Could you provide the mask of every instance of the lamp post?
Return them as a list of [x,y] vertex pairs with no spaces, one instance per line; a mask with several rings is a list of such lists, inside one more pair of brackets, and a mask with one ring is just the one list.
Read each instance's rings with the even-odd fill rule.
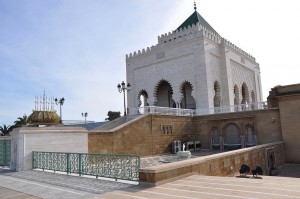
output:
[[130,82],[129,84],[128,82],[126,87],[125,84],[125,83],[123,80],[122,83],[117,86],[119,92],[122,93],[123,91],[124,101],[124,116],[126,116],[126,111],[125,96],[125,91],[129,92],[131,88]]
[[82,113],[82,117],[85,117],[85,124],[86,122],[86,118],[88,115],[88,113],[86,112],[84,113]]
[[59,103],[60,107],[60,123],[62,123],[62,110],[61,106],[63,105],[65,100],[64,97],[60,98],[59,101],[56,97],[55,99],[55,102],[57,106]]

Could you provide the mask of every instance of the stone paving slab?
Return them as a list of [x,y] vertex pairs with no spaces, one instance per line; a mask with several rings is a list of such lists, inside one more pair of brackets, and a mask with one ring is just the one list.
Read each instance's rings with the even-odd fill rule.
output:
[[[238,176],[224,177],[195,175],[178,180],[155,187],[150,188],[134,187],[130,187],[99,195],[98,198],[112,199],[115,198],[135,198],[146,199],[150,198],[163,199],[174,199],[178,198],[195,199],[222,199],[227,198],[232,199],[236,198],[249,199],[284,199],[289,198],[296,199],[300,199],[300,165],[285,165],[279,169],[280,173],[278,176],[259,176],[258,178],[254,178],[250,175],[246,178],[241,178]],[[293,178],[289,177],[284,176],[293,176]]]
[[35,196],[42,198],[62,198],[66,199],[81,198],[90,198],[102,193],[119,189],[135,185],[128,184],[112,181],[103,180],[94,178],[90,178],[68,175],[49,172],[30,170],[31,171],[13,172],[0,173],[0,187],[4,187]]
[[262,199],[284,199],[289,198],[296,199],[300,199],[300,192],[298,188],[300,185],[300,179],[297,180],[297,183],[293,184],[288,179],[282,180],[277,180],[282,177],[273,177],[265,176],[261,179],[246,178],[224,177],[217,177],[193,175],[189,177],[159,186],[145,189],[139,188],[127,188],[108,193],[103,194],[98,198],[141,198],[145,199],[149,198],[166,199],[170,198],[205,199],[244,198],[255,199],[253,198]]
[[41,198],[37,197],[23,193],[9,189],[1,187],[0,188],[0,199],[39,199]]

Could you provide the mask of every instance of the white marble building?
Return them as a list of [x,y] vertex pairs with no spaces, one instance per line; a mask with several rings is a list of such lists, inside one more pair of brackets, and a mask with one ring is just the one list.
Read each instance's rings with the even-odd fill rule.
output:
[[127,80],[132,86],[127,98],[129,108],[134,108],[144,105],[166,107],[171,107],[193,109],[209,108],[252,103],[261,102],[262,96],[260,72],[260,68],[254,57],[219,35],[206,21],[197,11],[195,6],[195,12],[174,31],[158,36],[158,43],[151,47],[126,55],[126,66]]

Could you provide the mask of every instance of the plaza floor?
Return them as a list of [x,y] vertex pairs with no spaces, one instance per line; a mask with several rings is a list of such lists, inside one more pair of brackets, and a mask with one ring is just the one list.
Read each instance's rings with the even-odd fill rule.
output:
[[291,164],[287,164],[280,168],[280,172],[278,176],[261,176],[261,178],[250,178],[227,177],[206,176],[194,175],[159,186],[149,188],[131,184],[92,178],[80,177],[76,176],[38,171],[10,172],[8,170],[0,169],[0,198],[18,198],[33,199],[37,198],[56,199],[99,198],[107,199],[118,198],[131,199],[138,198],[143,199],[158,198],[170,199],[177,198],[196,199],[201,198],[205,199],[234,198],[264,199],[291,198],[300,198],[300,165]]

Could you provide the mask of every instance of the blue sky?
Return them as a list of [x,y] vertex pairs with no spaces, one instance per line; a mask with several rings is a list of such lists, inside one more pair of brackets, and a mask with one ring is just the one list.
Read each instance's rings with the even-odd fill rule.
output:
[[[17,118],[25,114],[30,115],[34,106],[35,96],[42,96],[44,89],[48,97],[66,98],[63,108],[63,120],[83,120],[81,113],[88,112],[87,120],[98,121],[104,121],[109,110],[123,112],[123,97],[117,90],[117,84],[126,79],[125,72],[125,55],[149,46],[155,45],[157,41],[157,36],[176,29],[193,11],[193,0],[48,0],[0,0],[0,92],[0,125],[4,124],[11,125]],[[248,1],[233,0],[221,1],[197,0],[198,11],[214,28],[221,35],[255,57],[261,68],[264,101],[271,87],[282,85],[300,83],[298,56],[299,58],[300,34],[300,7],[296,0],[281,1],[277,0],[260,1],[256,0]]]

